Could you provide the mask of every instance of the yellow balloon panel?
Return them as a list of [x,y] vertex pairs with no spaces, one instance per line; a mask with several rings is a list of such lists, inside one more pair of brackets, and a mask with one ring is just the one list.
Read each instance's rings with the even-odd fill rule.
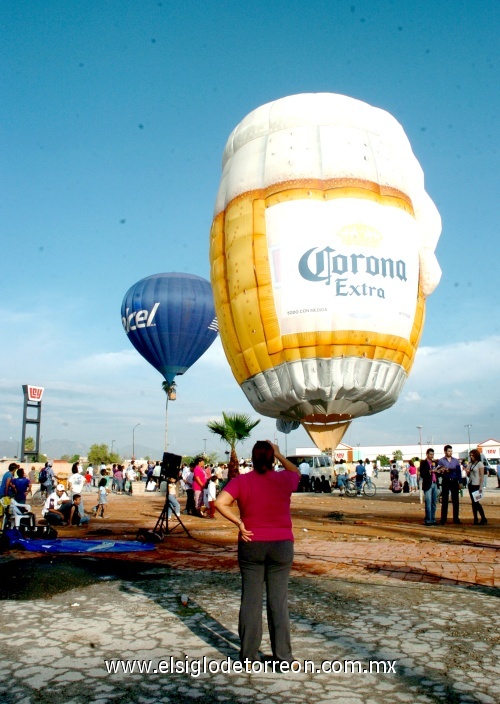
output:
[[[258,357],[262,366],[260,371],[264,371],[286,360],[327,356],[353,355],[392,361],[402,364],[407,373],[411,367],[423,324],[424,299],[419,295],[413,327],[408,340],[398,336],[355,330],[320,330],[302,333],[281,335],[277,316],[272,284],[267,237],[261,231],[265,224],[265,206],[267,202],[258,192],[252,208],[242,203],[242,199],[238,197],[238,203],[229,208],[224,221],[225,228],[222,233],[217,225],[223,219],[218,217],[213,227],[211,252],[216,253],[222,251],[227,263],[227,272],[218,260],[211,266],[216,300],[230,301],[231,316],[219,322],[222,339],[231,338],[236,347],[230,357],[235,358],[240,350],[246,352],[256,344],[267,343],[267,351],[260,350]],[[232,370],[240,383],[256,373],[254,363],[252,368],[241,366],[241,356],[240,363]],[[390,208],[393,203],[404,204],[404,200],[394,198],[386,202]],[[254,234],[254,222],[259,222],[259,232]],[[287,188],[287,199],[291,200],[292,191]],[[304,190],[300,188],[296,196],[303,197]],[[247,354],[248,359],[254,359],[253,355]],[[286,349],[287,356],[280,354]],[[246,199],[251,198],[251,194],[246,194]]]

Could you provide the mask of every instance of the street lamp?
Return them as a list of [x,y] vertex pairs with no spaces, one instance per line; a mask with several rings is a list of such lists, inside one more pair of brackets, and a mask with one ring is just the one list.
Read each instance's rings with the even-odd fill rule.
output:
[[139,425],[140,427],[141,423],[137,423],[132,430],[133,439],[132,448],[132,459],[135,459],[135,430]]
[[463,426],[466,427],[468,432],[468,441],[469,455],[470,453],[471,446],[470,439],[470,429],[472,426],[471,424],[467,424]]
[[420,453],[420,460],[422,460],[422,430],[423,426],[422,425],[418,425],[416,426],[419,431],[419,435]]
[[359,462],[361,458],[360,451],[360,443],[356,443],[358,449],[357,452],[357,461]]
[[16,442],[17,446],[17,449],[15,457],[18,458],[19,458],[19,449],[20,445],[19,441],[13,439],[15,438],[11,437],[10,436],[10,440],[13,442]]
[[114,446],[115,440],[112,440],[111,449],[111,454],[113,454],[114,448]]
[[204,445],[204,454],[206,457],[206,448],[207,438],[205,438],[203,439]]

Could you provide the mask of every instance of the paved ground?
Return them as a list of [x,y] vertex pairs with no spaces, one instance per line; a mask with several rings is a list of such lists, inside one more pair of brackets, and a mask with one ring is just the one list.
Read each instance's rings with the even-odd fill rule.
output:
[[[491,485],[484,505],[490,522],[486,527],[472,527],[469,505],[464,497],[462,508],[463,525],[434,528],[422,527],[422,509],[416,496],[401,498],[380,492],[375,501],[298,494],[292,499],[297,552],[289,594],[294,655],[302,667],[307,659],[320,671],[322,662],[355,661],[368,671],[370,661],[378,661],[379,672],[331,672],[195,674],[204,657],[213,670],[236,660],[238,644],[237,631],[239,584],[234,545],[235,531],[221,519],[212,522],[191,518],[186,521],[193,538],[171,534],[154,554],[136,555],[133,560],[35,555],[12,551],[0,558],[0,701],[7,703],[52,704],[198,702],[337,702],[341,704],[374,704],[419,703],[496,704],[500,701],[499,585],[500,498]],[[151,526],[161,504],[160,497],[111,497],[109,520],[98,523],[100,534],[131,538],[138,524]],[[150,673],[124,673],[117,660],[150,662]],[[170,669],[172,657],[187,672],[157,672],[159,659]],[[108,673],[105,661],[113,661],[119,672]],[[269,641],[263,640],[263,654],[270,654]],[[85,535],[93,537],[97,521]],[[181,595],[189,596],[186,607],[181,602]]]

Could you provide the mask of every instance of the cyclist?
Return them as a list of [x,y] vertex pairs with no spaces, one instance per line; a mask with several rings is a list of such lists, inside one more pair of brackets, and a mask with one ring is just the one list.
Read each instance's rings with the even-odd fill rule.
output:
[[359,460],[358,464],[355,469],[356,473],[356,482],[357,496],[361,495],[362,487],[365,476],[365,468],[362,460]]

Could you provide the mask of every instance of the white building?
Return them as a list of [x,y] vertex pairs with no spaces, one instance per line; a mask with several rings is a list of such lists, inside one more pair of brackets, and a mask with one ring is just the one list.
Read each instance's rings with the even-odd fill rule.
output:
[[[347,462],[354,462],[368,458],[372,461],[379,455],[385,455],[391,460],[395,451],[400,450],[405,461],[415,458],[424,458],[427,448],[432,446],[435,451],[435,458],[438,459],[444,455],[444,444],[451,444],[453,448],[453,456],[463,460],[468,457],[469,449],[477,448],[485,454],[486,458],[500,458],[500,441],[490,439],[480,443],[471,442],[470,447],[468,443],[434,442],[431,446],[426,443],[407,445],[398,444],[378,446],[364,446],[360,445],[352,446],[340,443],[334,453],[335,461],[343,460]],[[319,455],[323,453],[315,447],[297,447],[294,454]]]

